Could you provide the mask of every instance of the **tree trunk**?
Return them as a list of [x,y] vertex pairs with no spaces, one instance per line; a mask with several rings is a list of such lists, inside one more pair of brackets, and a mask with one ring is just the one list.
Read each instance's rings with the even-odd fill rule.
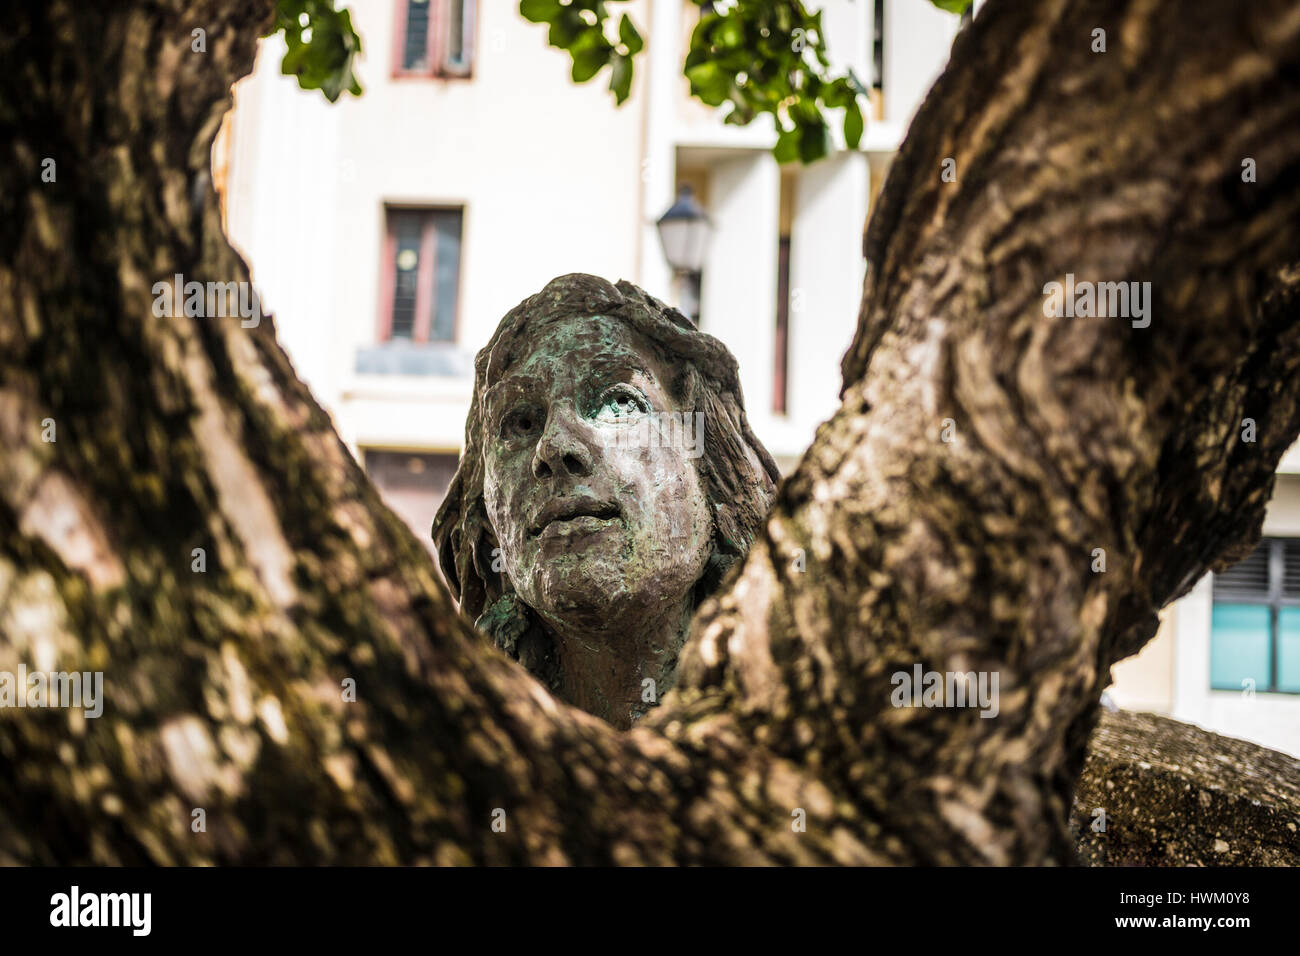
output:
[[[1300,430],[1300,337],[1290,265],[1300,261],[1300,5],[1132,0],[992,0],[962,35],[896,160],[867,237],[868,271],[857,338],[844,361],[844,403],[782,490],[764,535],[727,593],[700,610],[676,690],[644,724],[624,734],[553,699],[458,617],[421,546],[381,503],[276,343],[273,323],[153,314],[154,282],[248,280],[247,270],[225,241],[207,171],[211,140],[273,8],[269,1],[98,4],[56,0],[12,13],[0,45],[8,71],[0,112],[0,669],[104,671],[105,707],[97,720],[73,710],[0,710],[0,862],[43,863],[885,863],[1062,863],[1076,860],[1066,819],[1110,665],[1150,639],[1158,609],[1256,539],[1278,459]],[[1045,316],[1043,286],[1070,273],[1080,281],[1151,281],[1151,322]],[[997,673],[1000,711],[891,706],[894,673],[923,670]],[[1256,420],[1256,442],[1242,442],[1242,418]],[[1092,53],[1096,27],[1106,29],[1107,53]]]

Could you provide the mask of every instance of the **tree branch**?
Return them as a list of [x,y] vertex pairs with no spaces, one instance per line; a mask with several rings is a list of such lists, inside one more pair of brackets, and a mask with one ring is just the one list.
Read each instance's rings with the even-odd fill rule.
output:
[[[844,361],[844,404],[783,488],[767,530],[730,595],[701,610],[679,698],[814,773],[861,814],[856,830],[899,863],[1035,863],[1073,859],[1063,824],[1110,666],[1154,635],[1157,613],[1218,559],[1240,553],[1257,538],[1278,459],[1300,430],[1293,262],[1299,261],[1300,6],[1278,3],[1232,9],[1216,3],[993,3],[956,41],[950,64],[918,114],[890,174],[866,240],[868,271],[857,338]],[[893,674],[927,671],[998,674],[1001,706],[995,719],[964,709],[891,706]],[[1150,321],[1046,315],[1048,282],[1150,282]],[[680,742],[683,724],[669,709],[652,722]],[[1108,52],[1092,52],[1095,28],[1107,30]],[[1241,441],[1246,417],[1257,421],[1257,441]],[[1242,181],[1247,157],[1257,165],[1258,181]],[[956,183],[942,178],[946,159],[955,163]]]

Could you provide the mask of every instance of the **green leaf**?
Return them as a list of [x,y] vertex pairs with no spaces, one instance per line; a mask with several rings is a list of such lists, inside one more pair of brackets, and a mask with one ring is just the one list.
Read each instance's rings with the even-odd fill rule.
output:
[[573,61],[572,78],[576,83],[585,82],[593,77],[609,62],[610,50],[597,46],[586,46],[572,50]]
[[562,7],[558,0],[521,0],[519,9],[522,16],[533,23],[550,22],[561,12]]
[[588,26],[582,21],[577,12],[571,6],[562,8],[552,21],[548,36],[548,43],[552,46],[569,51]]
[[609,88],[616,96],[616,105],[620,105],[627,100],[629,95],[633,76],[633,66],[631,57],[619,54],[615,54],[611,59],[611,78]]
[[864,129],[863,114],[856,101],[846,108],[844,123],[844,134],[847,147],[852,150],[856,150],[859,146]]
[[300,73],[304,70],[309,48],[300,42],[290,43],[289,48],[282,60],[281,71],[283,75],[295,75]]
[[[859,99],[866,91],[851,71],[838,74],[832,71],[826,45],[822,11],[809,12],[806,0],[743,0],[719,15],[705,0],[689,0],[700,11],[682,67],[694,98],[723,111],[720,119],[727,125],[744,126],[761,114],[771,114],[778,132],[777,157],[783,162],[814,162],[831,152],[829,111],[843,109],[844,142],[851,148],[859,148],[866,124]],[[519,11],[529,21],[549,24],[548,43],[571,54],[573,81],[587,82],[610,64],[609,88],[620,106],[630,96],[636,55],[643,55],[646,42],[627,13],[610,14],[610,9],[626,0],[520,0]],[[331,3],[335,0],[280,0],[281,5]],[[934,0],[964,10],[971,0]]]
[[833,83],[825,86],[820,92],[820,97],[826,106],[833,108],[845,107],[853,102],[855,94],[841,78]]
[[740,126],[746,125],[754,119],[754,110],[749,106],[733,103],[731,111],[724,117],[724,124]]
[[627,47],[629,54],[634,55],[640,52],[644,46],[644,41],[627,15],[623,14],[619,27],[619,39]]
[[[333,0],[278,0],[273,32],[284,32],[287,50],[281,65],[282,73],[296,76],[300,87],[306,90],[319,89],[333,103],[345,90],[359,96],[361,87],[353,71],[355,56],[361,49],[361,42],[352,26],[349,11],[334,9]],[[306,26],[300,22],[304,13],[307,18]],[[310,39],[303,39],[306,30],[310,30]]]
[[721,47],[728,48],[739,47],[743,41],[743,31],[740,25],[731,17],[726,17],[713,33],[713,39],[715,44]]
[[931,0],[932,4],[938,8],[945,11],[956,14],[963,14],[971,4],[972,0]]
[[725,73],[713,62],[705,62],[691,68],[685,73],[691,84],[692,92],[709,106],[719,106],[726,100],[731,84]]
[[829,131],[825,123],[820,117],[814,122],[807,123],[802,125],[799,146],[799,158],[805,165],[814,162],[830,154],[832,145],[830,140]]
[[786,163],[794,161],[800,157],[800,142],[801,132],[799,126],[782,131],[773,150],[774,157],[780,163]]

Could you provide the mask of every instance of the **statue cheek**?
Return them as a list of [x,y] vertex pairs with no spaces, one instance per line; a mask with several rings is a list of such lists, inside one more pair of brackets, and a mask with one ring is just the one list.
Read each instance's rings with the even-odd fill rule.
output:
[[713,523],[710,505],[704,492],[704,488],[694,464],[690,459],[683,458],[675,463],[676,467],[673,495],[677,498],[682,518],[681,523],[690,542],[697,545],[711,538],[713,531]]
[[714,531],[714,518],[712,509],[701,487],[697,486],[696,497],[696,522],[695,526],[697,541],[707,543],[712,539]]
[[501,495],[501,489],[495,475],[489,470],[484,479],[483,495],[485,507],[491,524],[499,542],[507,542],[512,531],[508,518],[508,508],[504,507]]

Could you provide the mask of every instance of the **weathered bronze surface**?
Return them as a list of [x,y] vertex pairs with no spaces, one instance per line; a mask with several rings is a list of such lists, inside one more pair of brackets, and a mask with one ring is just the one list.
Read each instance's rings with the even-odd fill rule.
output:
[[717,587],[727,569],[745,554],[775,491],[776,465],[747,425],[734,358],[721,342],[697,330],[689,319],[630,284],[574,273],[556,279],[505,316],[491,341],[479,354],[463,459],[432,529],[443,568],[465,614],[562,698],[620,727],[631,726],[670,686],[694,608]]

